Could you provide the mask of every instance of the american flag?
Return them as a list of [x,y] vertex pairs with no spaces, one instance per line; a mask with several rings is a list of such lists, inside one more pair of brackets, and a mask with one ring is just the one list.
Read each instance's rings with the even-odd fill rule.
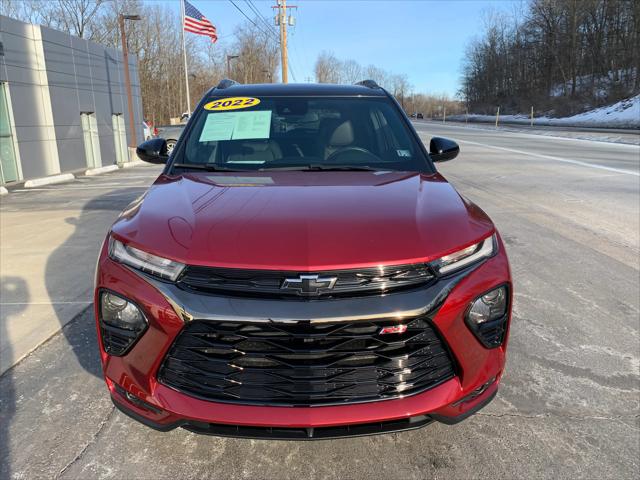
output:
[[184,20],[184,30],[190,32],[201,35],[211,36],[212,42],[216,42],[218,38],[215,26],[198,10],[192,5],[188,1],[184,0],[185,15]]

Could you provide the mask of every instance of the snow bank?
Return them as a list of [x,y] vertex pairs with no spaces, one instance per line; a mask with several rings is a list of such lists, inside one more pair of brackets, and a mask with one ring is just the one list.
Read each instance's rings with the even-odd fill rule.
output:
[[[534,125],[565,126],[603,127],[608,128],[640,128],[640,94],[609,106],[602,107],[586,112],[568,117],[559,118],[541,117],[534,117]],[[501,115],[499,119],[501,123],[530,124],[530,118],[525,115]],[[472,122],[495,122],[495,116],[470,114],[467,119]],[[452,120],[464,121],[465,117],[463,114],[447,117]]]
[[579,124],[586,124],[595,123],[599,126],[636,127],[640,127],[640,95],[624,100],[609,106],[599,108],[569,117],[557,119],[548,119],[550,124],[567,125],[572,123]]

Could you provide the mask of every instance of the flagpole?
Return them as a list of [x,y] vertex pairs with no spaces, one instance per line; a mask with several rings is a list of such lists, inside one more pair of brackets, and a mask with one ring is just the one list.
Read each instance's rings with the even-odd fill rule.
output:
[[188,76],[187,61],[186,49],[185,40],[185,32],[184,28],[185,24],[185,5],[184,0],[181,0],[181,13],[182,23],[181,28],[182,42],[184,62],[185,79],[186,87],[187,107],[187,111],[190,116],[191,113],[191,108],[190,97]]

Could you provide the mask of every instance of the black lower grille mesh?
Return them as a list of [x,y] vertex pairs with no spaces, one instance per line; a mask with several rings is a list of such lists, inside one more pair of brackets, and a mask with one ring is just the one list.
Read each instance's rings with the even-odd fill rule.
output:
[[434,421],[428,416],[423,415],[401,419],[380,422],[334,426],[330,427],[303,428],[287,427],[260,427],[236,425],[209,424],[191,421],[182,427],[196,433],[220,436],[251,438],[262,438],[286,440],[300,440],[327,439],[371,435],[409,430],[422,427]]
[[504,317],[475,326],[475,330],[478,337],[485,347],[490,348],[495,348],[503,344],[508,317],[506,314]]
[[213,401],[275,405],[320,405],[370,401],[418,393],[454,377],[454,369],[449,353],[427,317],[406,321],[407,328],[404,333],[380,334],[382,327],[399,324],[393,321],[328,324],[314,324],[306,323],[288,324],[194,321],[187,324],[168,353],[159,372],[159,380],[166,385],[193,396]]

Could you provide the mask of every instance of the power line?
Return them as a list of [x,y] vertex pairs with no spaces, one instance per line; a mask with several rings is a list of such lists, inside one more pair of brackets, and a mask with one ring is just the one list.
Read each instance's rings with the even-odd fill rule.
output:
[[266,34],[270,34],[264,30],[249,17],[233,0],[229,0],[229,1],[243,16],[261,32]]
[[[298,65],[303,64],[300,60],[300,54],[299,54],[297,41],[293,41],[289,44],[291,44],[291,51],[296,61],[294,62]],[[291,66],[292,62],[290,57],[289,59],[289,64],[292,71],[292,76],[294,81],[297,81],[295,76],[294,70]],[[294,28],[290,35],[292,39],[296,37],[296,29]],[[299,14],[299,10],[297,15],[299,20],[300,12]],[[301,80],[302,82],[302,77]]]
[[252,0],[245,0],[245,2],[249,7],[263,23],[269,33],[273,34],[276,39],[278,38],[278,37],[275,31],[273,30],[271,25],[261,12],[259,11],[257,7],[253,2]]
[[291,60],[289,59],[288,63],[288,67],[291,73],[292,79],[293,77],[294,82],[297,82],[296,76],[295,74]]

